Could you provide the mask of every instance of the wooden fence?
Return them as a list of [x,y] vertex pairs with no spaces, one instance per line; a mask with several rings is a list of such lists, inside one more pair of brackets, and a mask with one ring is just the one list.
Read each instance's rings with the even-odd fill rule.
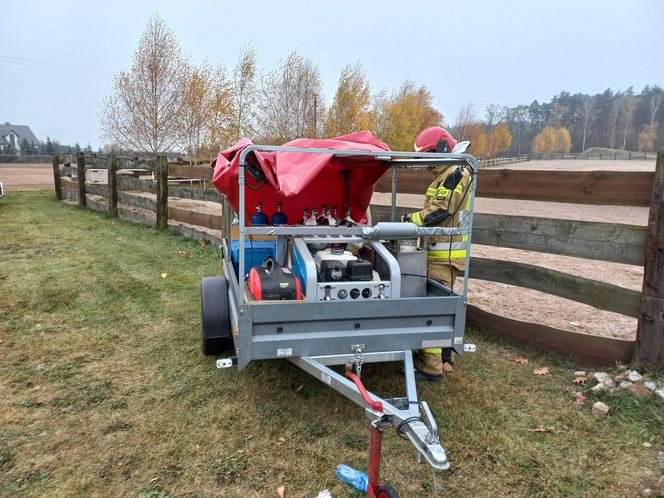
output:
[[[533,289],[587,304],[596,308],[638,318],[637,341],[623,340],[572,332],[540,324],[512,319],[469,305],[468,314],[469,321],[546,350],[559,352],[588,365],[606,365],[617,361],[664,366],[664,210],[664,153],[659,153],[656,172],[611,172],[603,171],[581,172],[553,171],[480,170],[477,187],[477,197],[604,205],[650,206],[650,219],[648,227],[634,225],[495,214],[475,213],[472,243],[627,264],[645,266],[644,293],[607,283],[529,264],[472,257],[469,272],[469,277]],[[430,174],[422,170],[402,171],[398,178],[398,193],[423,194],[431,180]],[[390,220],[390,206],[372,206],[373,222]],[[376,192],[391,192],[391,178],[387,175],[376,186]],[[397,216],[412,212],[414,208],[398,208]]]
[[514,164],[524,162],[528,162],[529,158],[526,154],[521,156],[509,157],[501,157],[489,159],[485,159],[477,160],[481,168],[490,167],[501,165]]
[[614,151],[599,151],[597,152],[569,153],[553,153],[533,154],[529,155],[531,160],[618,160],[650,160],[655,161],[657,157],[657,152]]
[[[664,220],[656,217],[664,208],[664,153],[660,153],[656,172],[632,172],[628,175],[618,172],[595,171],[591,172],[493,170],[480,170],[477,188],[477,197],[517,199],[607,205],[651,206],[651,220],[648,227],[632,225],[495,214],[476,213],[472,243],[644,266],[647,280],[643,293],[602,282],[528,264],[472,257],[469,277],[533,289],[569,299],[600,309],[639,318],[637,344],[644,344],[635,351],[635,342],[567,331],[537,323],[525,322],[498,315],[471,305],[468,309],[468,321],[549,351],[557,351],[588,365],[606,365],[616,361],[627,362],[634,358],[643,363],[664,366],[664,312],[664,284],[664,261],[659,261],[664,243]],[[162,228],[169,227],[185,235],[218,243],[222,234],[221,205],[218,214],[202,213],[168,204],[169,197],[221,203],[221,197],[215,189],[206,187],[212,176],[211,167],[168,164],[164,156],[152,161],[136,162],[118,158],[90,159],[79,156],[76,166],[61,166],[55,155],[53,161],[56,196],[132,221],[152,224]],[[398,193],[422,194],[432,179],[426,170],[406,170],[399,173]],[[390,206],[372,205],[373,221],[389,220]],[[86,183],[86,177],[100,169],[107,172],[108,182],[104,184]],[[389,173],[376,184],[376,192],[391,192],[391,179]],[[398,216],[414,209],[401,207],[397,211]]]
[[[120,158],[102,158],[78,156],[76,165],[61,164],[58,155],[53,155],[53,168],[56,197],[129,221],[148,224],[163,229],[168,227],[187,236],[219,243],[221,226],[221,197],[217,190],[210,186],[212,171],[209,165],[201,166],[189,166],[178,163],[168,163],[163,155],[154,160],[140,160]],[[202,211],[194,207],[181,208],[174,199],[211,202],[219,204],[217,213],[211,213],[209,207]]]

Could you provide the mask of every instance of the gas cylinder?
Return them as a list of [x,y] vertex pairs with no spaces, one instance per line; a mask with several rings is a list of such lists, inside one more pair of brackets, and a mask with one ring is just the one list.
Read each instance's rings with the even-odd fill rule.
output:
[[252,226],[256,226],[267,225],[269,224],[269,219],[267,215],[263,212],[262,207],[262,202],[259,201],[256,209],[256,213],[251,216],[251,220]]

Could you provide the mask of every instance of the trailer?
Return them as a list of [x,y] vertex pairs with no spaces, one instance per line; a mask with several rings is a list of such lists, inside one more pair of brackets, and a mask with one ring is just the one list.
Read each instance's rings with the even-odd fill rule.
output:
[[[418,399],[411,351],[426,348],[452,348],[458,354],[474,351],[475,346],[464,341],[468,284],[465,278],[462,293],[454,292],[435,280],[403,271],[404,262],[394,247],[429,237],[463,235],[466,242],[466,269],[469,264],[478,161],[469,154],[424,153],[306,148],[281,146],[252,145],[243,149],[239,161],[239,205],[236,229],[239,257],[234,266],[231,256],[232,210],[225,205],[221,249],[223,274],[201,281],[203,353],[216,356],[217,368],[236,367],[241,370],[254,360],[287,359],[362,408],[371,425],[369,452],[369,497],[398,497],[395,489],[380,483],[380,452],[383,432],[390,426],[415,446],[418,461],[427,463],[435,469],[445,470],[451,467],[440,439],[437,423],[426,401]],[[369,156],[386,163],[391,179],[391,221],[337,226],[280,225],[276,226],[247,226],[245,195],[248,155],[256,151],[330,154],[340,157]],[[469,204],[456,227],[422,227],[396,219],[398,171],[411,168],[426,168],[435,165],[456,165],[468,169],[472,176]],[[298,269],[305,290],[305,299],[285,301],[256,301],[247,290],[245,278],[249,265],[245,253],[258,236],[276,240],[276,259]],[[365,282],[346,281],[331,283],[318,281],[313,248],[330,243],[354,244],[369,252],[374,260],[375,278]],[[362,365],[380,362],[403,362],[405,393],[400,397],[384,399],[367,390],[362,381]],[[423,295],[411,297],[404,286],[419,276],[422,280]],[[230,356],[220,355],[230,346],[235,353]]]

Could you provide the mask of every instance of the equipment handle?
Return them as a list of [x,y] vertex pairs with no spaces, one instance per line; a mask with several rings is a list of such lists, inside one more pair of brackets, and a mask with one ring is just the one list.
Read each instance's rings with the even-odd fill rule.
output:
[[371,397],[361,381],[354,373],[348,372],[345,375],[349,378],[355,383],[360,393],[364,399],[371,407],[375,411],[383,412],[383,406],[382,402],[374,400]]

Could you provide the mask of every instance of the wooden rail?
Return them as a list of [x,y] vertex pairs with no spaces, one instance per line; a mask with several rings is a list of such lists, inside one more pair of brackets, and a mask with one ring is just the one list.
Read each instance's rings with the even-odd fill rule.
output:
[[[654,172],[573,171],[514,170],[479,170],[476,196],[481,197],[588,204],[644,206],[650,206],[650,194],[654,176]],[[428,171],[421,169],[399,171],[398,180],[398,193],[423,194],[432,180],[432,176]],[[376,185],[376,192],[391,192],[391,176],[388,172]]]
[[530,157],[531,160],[651,160],[655,161],[657,158],[657,152],[615,151],[603,151],[605,152],[585,153],[554,153],[532,154]]
[[480,168],[491,167],[499,165],[514,164],[519,163],[526,162],[530,159],[526,154],[521,156],[511,157],[501,157],[489,159],[482,159],[478,161]]

